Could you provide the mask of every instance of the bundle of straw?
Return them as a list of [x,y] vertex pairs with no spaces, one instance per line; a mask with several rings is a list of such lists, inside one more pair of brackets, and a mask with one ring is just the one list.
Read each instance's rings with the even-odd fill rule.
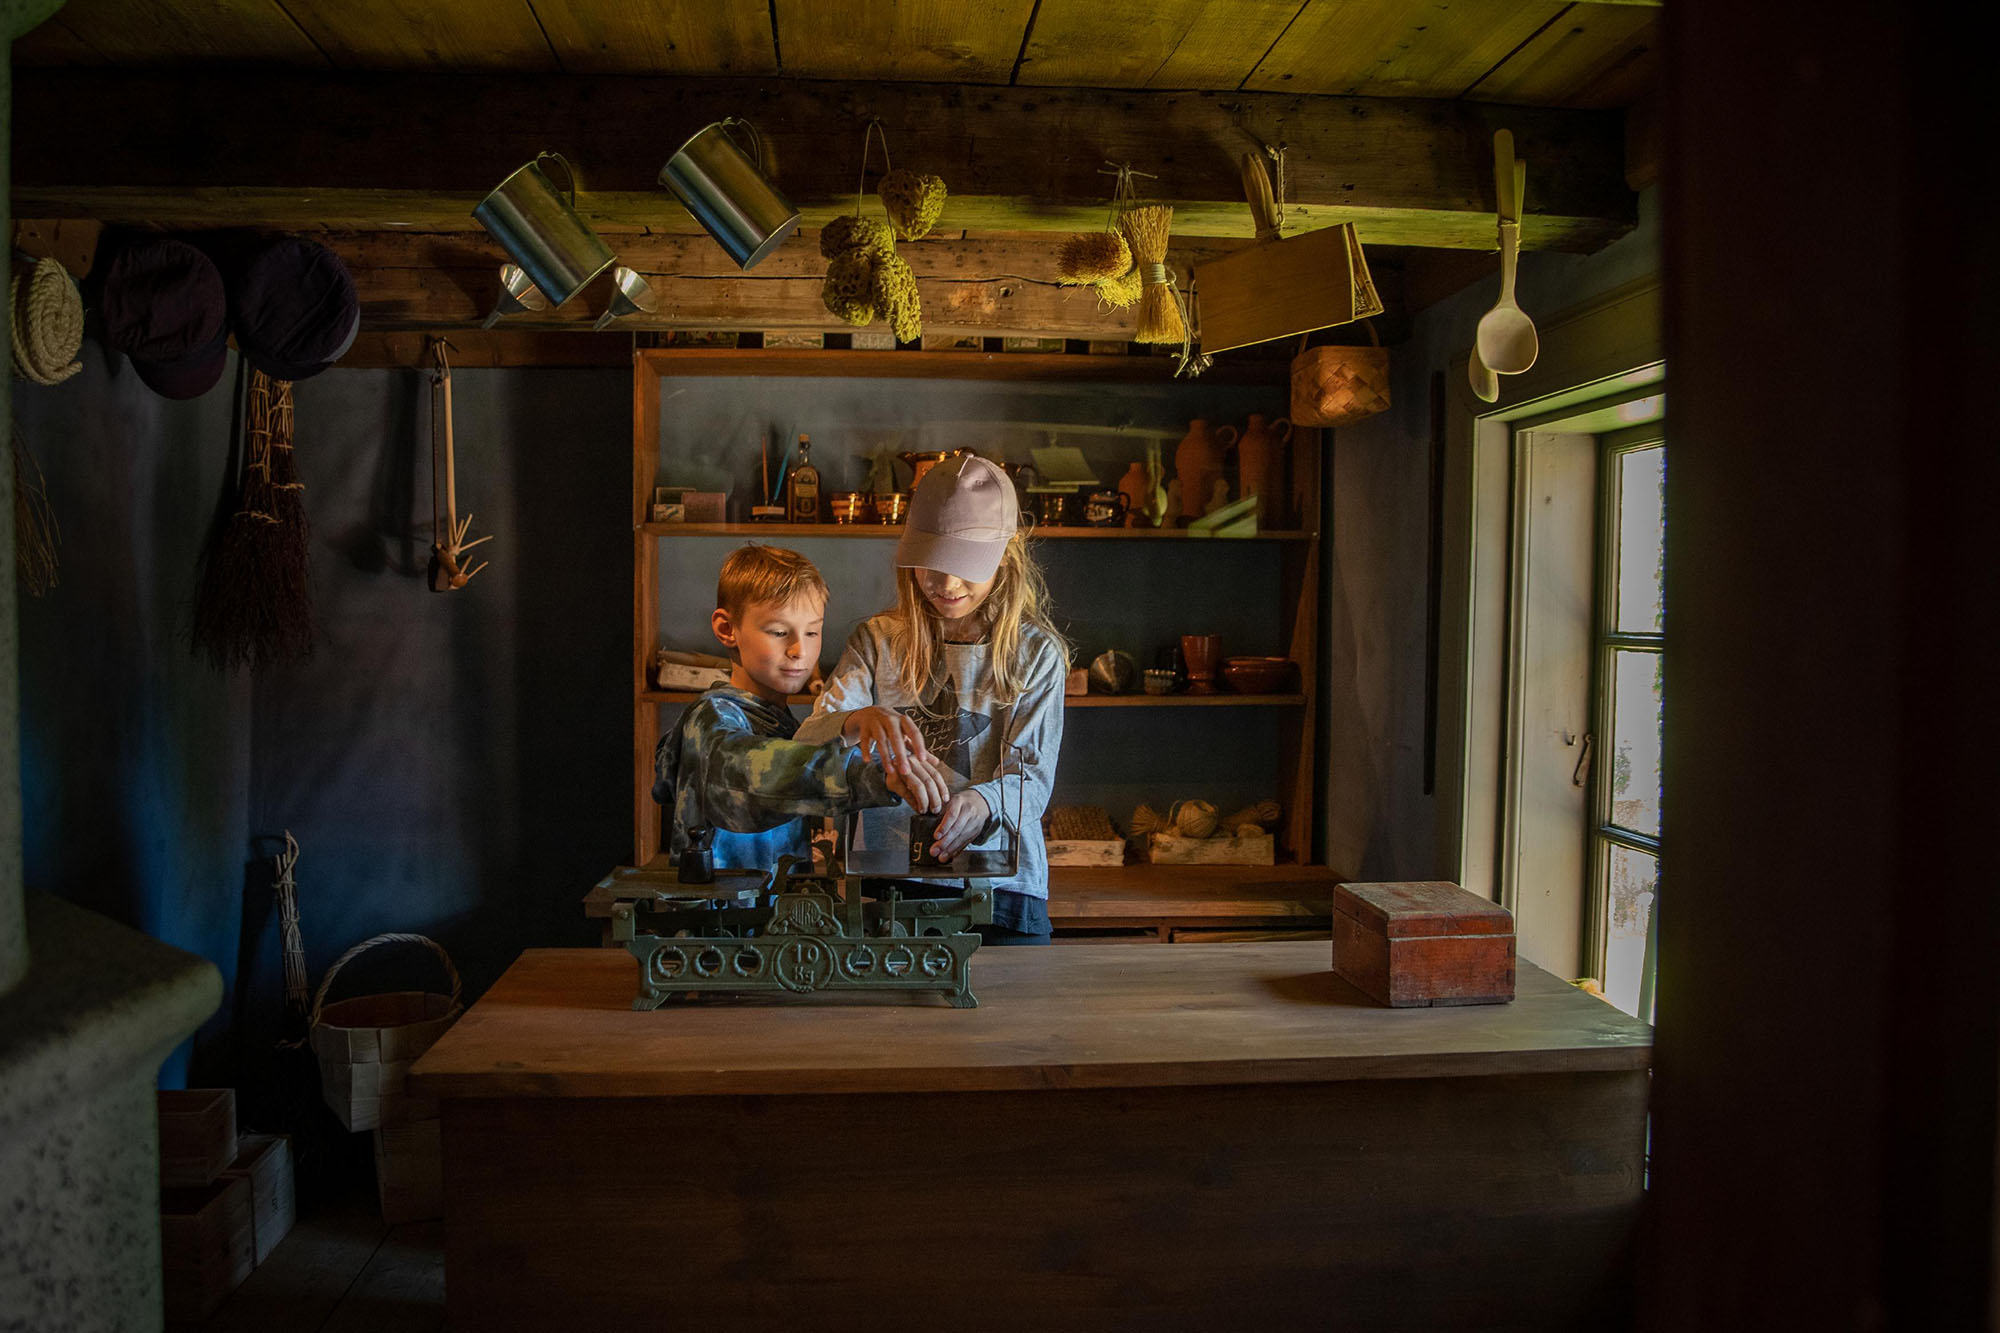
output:
[[1144,343],[1186,342],[1187,330],[1171,277],[1165,265],[1173,211],[1171,206],[1153,205],[1128,210],[1121,220],[1144,285],[1134,341]]
[[47,495],[46,479],[38,462],[27,449],[16,424],[12,438],[15,498],[15,531],[17,570],[20,584],[31,597],[45,597],[58,583],[58,560],[59,528]]

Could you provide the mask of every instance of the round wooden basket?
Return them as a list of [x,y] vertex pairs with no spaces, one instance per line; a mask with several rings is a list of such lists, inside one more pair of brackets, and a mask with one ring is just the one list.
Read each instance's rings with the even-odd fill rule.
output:
[[[310,1021],[310,1042],[320,1066],[323,1096],[328,1106],[350,1131],[426,1117],[435,1111],[427,1104],[406,1094],[403,1081],[408,1069],[462,1013],[460,977],[446,951],[425,935],[393,933],[376,936],[351,947],[329,967],[314,998]],[[367,949],[390,943],[413,943],[425,946],[440,961],[450,985],[449,996],[426,991],[380,993],[327,1003],[326,994],[343,966]]]

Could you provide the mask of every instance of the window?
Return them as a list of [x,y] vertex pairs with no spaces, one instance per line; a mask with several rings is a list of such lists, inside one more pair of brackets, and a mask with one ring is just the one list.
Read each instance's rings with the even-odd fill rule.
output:
[[1591,734],[1597,754],[1592,757],[1589,900],[1594,928],[1593,952],[1607,997],[1622,1010],[1651,1021],[1654,989],[1654,908],[1660,888],[1664,637],[1663,557],[1665,541],[1664,486],[1666,455],[1663,421],[1599,436],[1603,449],[1599,475],[1600,541]]

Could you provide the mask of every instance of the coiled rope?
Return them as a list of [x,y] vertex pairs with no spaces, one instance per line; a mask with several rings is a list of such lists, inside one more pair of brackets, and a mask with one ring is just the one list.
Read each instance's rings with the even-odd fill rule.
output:
[[20,277],[13,278],[10,290],[13,365],[17,375],[39,384],[51,387],[72,377],[83,369],[76,359],[83,337],[83,307],[80,293],[64,267],[51,257],[38,260],[28,279],[25,300]]

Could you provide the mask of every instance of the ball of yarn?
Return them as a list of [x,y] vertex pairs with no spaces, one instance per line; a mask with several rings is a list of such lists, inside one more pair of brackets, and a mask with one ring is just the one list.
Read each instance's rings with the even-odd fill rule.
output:
[[1059,281],[1068,284],[1095,283],[1115,278],[1134,267],[1130,248],[1124,236],[1119,231],[1098,231],[1074,234],[1065,240],[1058,254]]
[[1169,814],[1169,820],[1175,832],[1189,838],[1206,838],[1214,834],[1218,825],[1218,813],[1215,806],[1205,801],[1190,799],[1176,803]]
[[819,243],[822,256],[831,259],[852,250],[860,250],[885,256],[894,253],[894,239],[887,223],[852,215],[839,215],[828,222],[820,233]]
[[875,264],[873,306],[888,321],[897,339],[902,342],[914,342],[921,338],[921,316],[919,292],[914,274],[907,263],[898,256],[891,255]]
[[845,322],[858,326],[869,324],[877,315],[875,292],[878,255],[864,249],[856,249],[837,255],[829,264],[822,290],[822,302],[830,312]]
[[878,196],[888,213],[897,240],[916,240],[929,233],[940,217],[947,197],[946,187],[941,178],[904,169],[888,172],[878,185]]

